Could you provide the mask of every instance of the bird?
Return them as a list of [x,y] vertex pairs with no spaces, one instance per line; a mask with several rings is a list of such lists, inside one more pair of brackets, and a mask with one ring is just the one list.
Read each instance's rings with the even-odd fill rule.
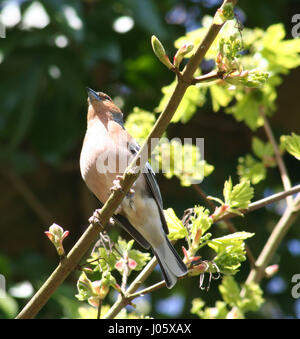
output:
[[[138,152],[140,148],[137,142],[126,130],[124,126],[123,113],[108,95],[102,92],[97,92],[87,87],[88,97],[87,127],[80,156],[80,167],[81,175],[88,188],[96,197],[102,207],[110,195],[112,189],[116,184],[130,162]],[[147,161],[144,167],[134,184],[133,189],[128,192],[113,216],[115,223],[124,229],[145,249],[151,249],[157,260],[167,287],[172,288],[179,278],[187,274],[187,268],[168,238],[168,227],[164,214],[162,197],[153,170]]]

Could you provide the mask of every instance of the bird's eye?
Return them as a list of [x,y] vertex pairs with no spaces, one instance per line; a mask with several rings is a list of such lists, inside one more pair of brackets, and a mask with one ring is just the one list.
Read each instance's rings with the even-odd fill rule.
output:
[[112,101],[112,100],[108,95],[104,95],[104,99],[107,100]]

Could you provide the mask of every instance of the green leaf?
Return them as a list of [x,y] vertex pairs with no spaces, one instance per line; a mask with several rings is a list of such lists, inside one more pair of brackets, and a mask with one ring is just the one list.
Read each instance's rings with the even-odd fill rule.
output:
[[134,107],[133,112],[129,114],[129,115],[126,120],[125,125],[126,130],[136,139],[139,140],[145,140],[148,135],[152,129],[153,126],[155,122],[155,115],[149,111],[143,110],[137,107]]
[[135,268],[133,269],[136,271],[140,271],[147,263],[151,258],[150,254],[148,253],[144,253],[138,250],[133,249],[129,251],[128,256],[130,258],[134,260],[137,264]]
[[115,269],[115,265],[117,261],[121,258],[119,253],[115,252],[111,253],[103,247],[100,247],[92,253],[91,257],[87,260],[91,265],[96,266],[94,270],[95,271],[102,271],[111,270]]
[[238,184],[233,187],[232,186],[232,181],[230,177],[229,180],[225,182],[224,187],[223,193],[225,200],[225,204],[226,204],[232,209],[243,209],[247,208],[254,194],[254,189],[250,186],[250,182],[245,180],[244,180]]
[[171,208],[166,209],[168,210],[164,210],[164,214],[166,219],[169,231],[168,238],[171,240],[181,239],[188,235],[188,233],[186,229],[183,225],[181,221],[176,215],[173,209]]
[[239,177],[240,175],[240,180],[248,180],[254,185],[265,179],[266,177],[267,172],[265,167],[263,163],[253,158],[252,155],[248,154],[244,157],[239,157],[238,162],[237,170]]
[[292,155],[297,159],[300,160],[300,136],[294,133],[293,132],[291,136],[281,136],[280,140],[281,144],[281,145],[286,151]]
[[263,292],[259,285],[253,282],[252,283],[244,285],[245,293],[244,297],[241,301],[241,305],[240,306],[244,312],[251,311],[257,311],[264,302],[263,293]]
[[228,86],[227,86],[222,83],[223,84],[214,84],[209,87],[210,92],[211,96],[212,102],[213,111],[216,112],[222,107],[226,107],[230,103],[234,96],[234,92],[228,90]]
[[241,262],[246,260],[244,240],[254,235],[254,233],[244,232],[235,232],[235,233],[222,237],[213,239],[208,241],[208,246],[212,248],[217,254],[214,261],[222,273],[231,275],[236,274],[241,264]]
[[199,318],[204,319],[225,319],[228,313],[228,310],[225,302],[221,301],[216,301],[215,306],[216,307],[208,307],[204,308],[205,303],[202,299],[198,298],[194,298],[192,302],[192,306],[191,311],[192,314],[196,314]]
[[78,295],[75,295],[78,300],[82,301],[86,300],[92,296],[96,295],[95,294],[92,284],[92,282],[87,276],[85,273],[86,272],[82,272],[77,282]]
[[195,236],[199,228],[201,231],[201,235],[202,237],[205,233],[211,226],[213,222],[211,218],[209,217],[210,215],[210,211],[201,206],[195,206],[194,208],[194,212],[195,216],[191,216],[192,227],[191,230],[191,236],[192,240]]
[[237,307],[238,311],[242,316],[245,312],[252,311],[257,311],[264,301],[263,296],[262,298],[263,293],[259,285],[255,283],[245,284],[244,287],[245,293],[243,297],[240,296],[241,289],[237,283],[232,276],[227,276],[223,278],[222,284],[219,286],[219,290],[224,300],[229,306],[233,307]]
[[234,278],[231,276],[225,276],[222,281],[222,283],[219,287],[219,290],[221,294],[223,299],[229,306],[234,307],[232,306],[237,306],[241,299],[240,294],[240,289]]
[[274,151],[273,147],[270,142],[265,143],[258,138],[257,137],[253,137],[252,142],[252,149],[254,153],[258,158],[263,159],[267,156],[267,157],[271,157],[274,155]]
[[0,297],[0,316],[1,314],[3,315],[4,313],[4,317],[10,319],[15,317],[18,313],[18,303],[8,294],[7,293],[5,297]]
[[196,298],[192,300],[192,307],[190,311],[193,314],[195,314],[202,318],[203,311],[204,305],[205,307],[205,302],[200,298]]
[[[171,121],[173,123],[181,122],[184,123],[188,122],[194,115],[198,107],[200,107],[204,105],[206,98],[205,99],[206,88],[194,86],[190,86],[187,90],[176,111]],[[161,112],[165,107],[169,100],[171,95],[173,92],[176,85],[176,81],[175,81],[169,85],[162,88],[162,91],[164,95],[157,108],[156,111]]]
[[199,146],[188,143],[182,144],[181,140],[173,138],[171,142],[167,139],[162,138],[160,141],[159,146],[154,152],[151,163],[154,169],[158,170],[157,165],[161,169],[163,173],[167,178],[171,178],[174,176],[178,177],[182,186],[191,186],[189,185],[202,182],[204,176],[211,174],[214,168],[213,166],[208,164],[203,160],[202,161]]
[[273,71],[277,72],[286,73],[288,69],[294,68],[300,65],[300,57],[298,53],[300,52],[300,43],[299,39],[283,40],[286,34],[283,24],[281,23],[269,26],[266,31],[260,44],[263,46],[262,55],[269,60],[270,65],[269,66]]
[[230,107],[225,110],[226,113],[233,114],[237,121],[243,121],[253,130],[255,130],[263,124],[263,121],[259,114],[259,109],[260,103],[257,99],[254,92],[249,93],[245,94],[238,93],[236,97],[237,99],[237,103]]

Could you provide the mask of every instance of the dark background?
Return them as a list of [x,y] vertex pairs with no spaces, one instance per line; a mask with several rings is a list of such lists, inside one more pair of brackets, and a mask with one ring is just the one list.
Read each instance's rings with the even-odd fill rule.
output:
[[[152,111],[161,99],[161,87],[170,84],[174,75],[158,62],[151,49],[150,40],[152,34],[157,35],[164,44],[170,55],[174,55],[173,41],[190,30],[200,27],[201,18],[206,14],[213,14],[221,1],[215,0],[160,0],[86,1],[44,0],[43,5],[50,21],[44,28],[24,27],[22,21],[7,29],[5,39],[0,39],[0,254],[0,271],[6,278],[8,290],[20,282],[29,281],[36,290],[56,265],[58,259],[52,246],[43,233],[54,222],[71,232],[64,244],[68,251],[84,230],[97,203],[82,182],[79,169],[79,157],[86,126],[86,86],[103,91],[114,97],[121,97],[124,102],[123,109],[125,116],[136,106]],[[168,137],[205,137],[205,159],[216,167],[214,173],[203,182],[202,187],[209,195],[221,196],[224,181],[231,175],[236,180],[236,164],[239,156],[251,151],[252,131],[223,112],[213,113],[209,101],[186,125],[173,124],[168,127]],[[280,271],[273,279],[262,282],[267,302],[259,312],[248,317],[300,317],[300,303],[291,297],[291,276],[300,272],[300,221],[292,227],[272,262],[280,264]],[[191,299],[198,297],[205,299],[210,307],[220,296],[217,288],[218,282],[213,282],[209,293],[198,289],[199,282],[197,277],[179,282],[172,292],[163,289],[146,298],[151,316],[190,318]],[[299,0],[281,0],[273,1],[247,0],[238,2],[237,12],[245,26],[266,28],[271,24],[283,22],[287,32],[287,38],[291,39],[292,16],[300,11]],[[300,133],[299,102],[299,84],[300,68],[287,75],[278,90],[277,109],[271,121],[276,137],[293,132]],[[257,211],[235,221],[237,229],[257,233],[248,243],[257,257],[279,216],[279,204],[270,208]],[[80,303],[74,298],[78,273],[74,272],[40,313],[38,317],[74,317]],[[183,188],[176,178],[169,180],[159,174],[158,179],[165,207],[173,207],[180,218],[185,209],[203,202],[192,188]],[[255,199],[260,199],[267,193],[282,189],[278,169],[270,169],[267,179],[255,187]],[[115,31],[113,24],[120,16],[131,16],[135,25],[126,34]],[[299,163],[287,155],[285,159],[293,184],[300,183]],[[32,1],[0,1],[0,12],[8,2],[18,4],[22,17]],[[244,282],[249,270],[247,261],[235,278]],[[27,298],[15,298],[15,310],[25,304]],[[149,283],[158,281],[160,274],[158,270],[150,276]],[[0,317],[8,317],[8,313],[0,309]],[[264,139],[263,129],[255,133]],[[72,7],[78,17],[72,20]]]

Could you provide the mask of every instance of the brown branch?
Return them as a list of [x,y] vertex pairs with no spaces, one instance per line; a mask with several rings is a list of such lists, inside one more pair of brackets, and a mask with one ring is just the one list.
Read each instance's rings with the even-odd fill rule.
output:
[[[293,223],[299,215],[299,210],[296,210],[294,205],[290,205],[286,210],[273,230],[265,245],[258,258],[256,262],[255,269],[252,269],[246,281],[246,283],[254,282],[258,283],[262,278],[265,274],[265,269],[269,264],[282,240]],[[299,199],[296,203],[300,203]]]
[[130,303],[130,301],[127,297],[127,295],[133,294],[143,283],[148,277],[152,272],[157,264],[157,260],[154,256],[150,261],[136,278],[131,284],[124,295],[120,294],[119,295],[117,300],[107,313],[105,314],[103,318],[106,319],[112,319],[116,317],[123,307],[124,307]]
[[[296,198],[293,202],[293,204],[287,206],[284,213],[274,228],[264,247],[259,256],[256,262],[255,267],[250,272],[246,281],[246,284],[259,283],[265,275],[265,270],[270,263],[280,244],[288,231],[292,225],[299,216],[300,212],[299,206],[300,200],[300,195],[298,194]],[[244,287],[240,292],[241,297],[244,297],[246,291]],[[237,309],[233,306],[233,310]],[[296,208],[298,205],[298,209]]]
[[[246,214],[253,211],[261,208],[273,203],[281,200],[296,193],[300,192],[300,185],[296,185],[288,190],[270,196],[257,201],[250,204],[249,205],[247,209],[240,210],[241,213]],[[225,214],[220,218],[216,221],[220,221],[229,219],[239,216],[236,214],[232,213],[228,213],[226,214]],[[300,194],[298,194],[295,200],[299,201],[300,197]]]
[[[276,161],[279,169],[283,186],[285,190],[289,190],[291,187],[291,183],[285,164],[281,155],[280,152],[278,145],[272,131],[272,129],[262,107],[261,107],[259,111],[261,116],[262,117],[264,121],[264,125],[263,126],[266,134],[274,150],[275,156]],[[288,204],[292,204],[293,200],[292,196],[287,196],[286,200]]]

